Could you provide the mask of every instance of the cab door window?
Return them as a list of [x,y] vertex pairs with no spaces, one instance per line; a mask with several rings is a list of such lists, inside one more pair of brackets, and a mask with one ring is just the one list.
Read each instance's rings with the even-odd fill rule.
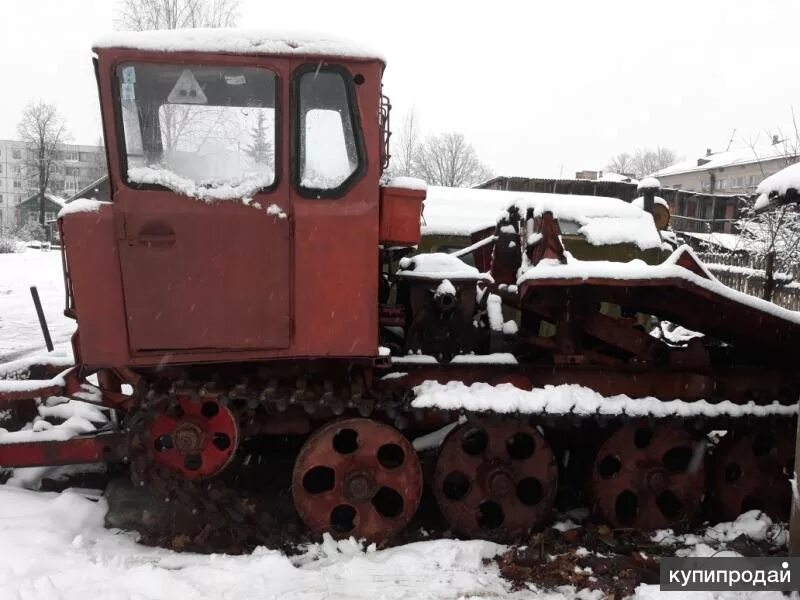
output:
[[124,135],[125,176],[128,182],[139,185],[156,184],[187,195],[213,199],[249,197],[275,184],[276,108],[276,74],[265,68],[195,64],[123,63],[117,69],[119,111]]

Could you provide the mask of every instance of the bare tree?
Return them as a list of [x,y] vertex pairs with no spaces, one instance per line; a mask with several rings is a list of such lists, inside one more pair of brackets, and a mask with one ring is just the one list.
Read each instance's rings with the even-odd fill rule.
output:
[[492,176],[492,171],[480,161],[477,154],[472,145],[467,142],[463,134],[455,132],[428,137],[420,146],[414,161],[413,174],[426,180],[429,184],[453,187],[469,187],[487,180]]
[[675,151],[661,146],[654,148],[643,148],[637,149],[633,155],[625,152],[616,155],[610,159],[609,164],[607,168],[615,172],[620,173],[630,174],[639,179],[643,178],[673,164],[679,160]]
[[764,259],[765,267],[765,279],[762,299],[771,300],[776,286],[776,273],[784,269],[788,270],[800,261],[800,213],[797,206],[789,205],[765,213],[757,214],[753,211],[754,200],[750,200],[736,224],[739,235],[738,249],[744,250],[750,255]]
[[58,146],[67,140],[68,135],[65,122],[55,106],[39,100],[31,103],[26,107],[17,128],[17,132],[20,140],[26,143],[27,149],[27,154],[25,166],[25,174],[28,192],[37,195],[39,199],[39,224],[49,232],[45,227],[45,195],[50,187],[50,178],[58,158]]
[[[748,254],[765,259],[765,281],[762,297],[767,300],[771,300],[776,286],[776,271],[794,266],[800,259],[800,213],[797,206],[784,206],[772,211],[757,214],[753,209],[755,198],[750,198],[741,213],[741,218],[735,223],[740,236],[737,249],[745,250]],[[760,155],[757,144],[758,138],[748,140],[747,143],[759,165],[764,178],[767,174],[764,170],[764,160],[780,158],[786,166],[796,163],[800,158],[800,133],[793,109],[792,110],[793,132],[789,135],[784,135],[780,128],[767,132],[775,152],[767,157]]]
[[652,174],[677,162],[677,155],[673,150],[662,147],[657,147],[654,149],[638,149],[635,153],[632,160],[634,173],[638,178],[642,178]]
[[421,144],[419,120],[414,109],[411,109],[405,116],[400,134],[397,138],[398,151],[392,155],[397,161],[393,170],[395,174],[403,176],[411,176],[414,174],[415,162],[418,156]]
[[116,28],[136,31],[206,27],[215,28],[236,26],[240,0],[120,0],[115,19]]
[[[119,0],[115,22],[116,28],[137,31],[207,27],[215,28],[236,26],[240,0]],[[198,113],[189,107],[171,104],[165,104],[161,110],[162,126],[165,150],[170,151],[177,149],[179,143],[188,130],[192,127]]]
[[626,152],[623,152],[616,155],[610,159],[608,164],[606,167],[607,170],[618,174],[633,175],[633,158],[631,154]]

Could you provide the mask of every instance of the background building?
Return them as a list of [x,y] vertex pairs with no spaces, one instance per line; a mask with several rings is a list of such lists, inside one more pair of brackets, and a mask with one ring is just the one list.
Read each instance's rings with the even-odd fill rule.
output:
[[775,136],[770,144],[762,145],[715,153],[708,149],[704,155],[679,162],[652,174],[665,187],[712,194],[720,193],[729,194],[751,195],[762,180],[800,159],[796,148],[792,148],[785,140],[780,140]]
[[[58,146],[51,173],[49,192],[58,197],[70,197],[100,178],[106,171],[106,161],[103,146],[62,144]],[[25,169],[29,153],[34,149],[24,142],[12,140],[0,140],[0,231],[12,229],[18,225],[16,218],[18,205],[32,196],[37,191],[30,189],[25,176]]]

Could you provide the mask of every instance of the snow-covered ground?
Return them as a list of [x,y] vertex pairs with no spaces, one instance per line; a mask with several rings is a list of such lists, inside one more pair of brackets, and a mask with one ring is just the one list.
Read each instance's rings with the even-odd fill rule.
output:
[[[139,545],[132,534],[103,528],[103,519],[106,508],[104,500],[95,501],[69,490],[60,494],[29,491],[0,485],[0,597],[4,600],[155,600],[174,598],[197,600],[318,599],[385,599],[534,598],[545,600],[598,600],[603,594],[566,587],[550,591],[531,589],[513,591],[492,562],[484,563],[504,548],[488,542],[441,540],[409,544],[385,550],[366,549],[352,540],[336,542],[329,539],[311,546],[298,556],[289,557],[276,550],[261,548],[246,556],[202,555],[175,552]],[[744,598],[748,595],[699,593],[679,595],[658,592],[658,585],[639,585],[634,598],[643,599],[689,597],[699,600]],[[763,539],[768,526],[749,517],[742,522],[740,529]],[[708,538],[699,538],[695,555],[709,555]],[[762,598],[782,598],[778,593],[762,593]],[[729,526],[725,531],[708,530],[731,535]]]
[[[495,568],[482,565],[483,558],[494,556],[498,547],[487,542],[465,542],[437,541],[414,544],[383,551],[364,551],[355,542],[327,542],[310,547],[306,553],[291,559],[276,551],[261,548],[246,556],[180,554],[138,545],[132,535],[103,529],[104,501],[94,502],[70,491],[59,494],[35,492],[2,486],[0,490],[0,596],[5,600],[162,600],[168,598],[199,600],[303,599],[332,598],[344,599],[498,597],[506,595],[508,587]],[[555,592],[544,597],[555,599],[566,597]],[[515,594],[520,599],[531,595]]]
[[[549,592],[530,588],[515,591],[491,559],[505,548],[488,542],[441,540],[414,543],[384,550],[366,549],[352,540],[335,543],[331,539],[309,547],[299,556],[289,557],[276,550],[261,548],[246,556],[200,555],[150,548],[137,544],[135,534],[104,529],[105,500],[72,489],[59,494],[32,491],[9,485],[0,485],[0,600],[159,600],[171,598],[198,600],[323,599],[424,598],[429,599],[500,598],[560,600],[598,600],[603,594],[567,586]],[[64,352],[75,324],[63,316],[63,288],[59,253],[30,250],[18,255],[0,255],[0,362],[42,350],[43,343],[27,287],[37,284],[54,340]],[[689,546],[683,553],[705,555],[718,550],[712,543],[732,540],[740,533],[748,533],[760,541],[781,529],[751,513],[734,524],[720,525],[690,539],[662,531],[657,541]],[[690,597],[699,600],[757,597],[744,594],[720,593],[669,594],[659,592],[658,586],[641,584],[636,590],[635,599]],[[778,593],[762,593],[759,598],[782,598]]]
[[36,249],[29,249],[21,253],[13,254],[0,254],[0,362],[4,362],[36,352],[46,352],[43,338],[30,292],[30,286],[37,287],[56,352],[69,352],[69,339],[75,329],[75,322],[64,316],[65,297],[60,250],[43,251]]

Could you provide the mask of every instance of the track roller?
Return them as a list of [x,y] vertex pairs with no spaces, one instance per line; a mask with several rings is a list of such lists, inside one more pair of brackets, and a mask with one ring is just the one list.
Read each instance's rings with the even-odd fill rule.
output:
[[238,444],[238,428],[233,414],[215,398],[179,395],[152,420],[147,429],[147,444],[154,462],[187,479],[204,479],[216,475],[231,461]]
[[333,422],[316,431],[302,447],[296,461],[293,474],[292,493],[296,509],[309,530],[316,535],[327,532],[338,538],[351,536],[371,542],[382,543],[405,527],[416,512],[422,493],[422,474],[419,460],[412,446],[400,432],[389,426],[366,418],[353,418]]
[[551,515],[551,510],[557,489],[558,475],[555,458],[546,440],[535,428],[515,421],[496,421],[474,420],[457,427],[449,434],[442,447],[436,466],[433,481],[433,490],[443,514],[451,528],[460,536],[505,541],[516,539],[545,522]]
[[704,473],[705,441],[694,439],[686,430],[671,425],[640,422],[626,425],[614,432],[600,448],[593,464],[591,484],[593,498],[599,514],[615,527],[649,530],[667,527],[692,518],[699,509],[704,493]]
[[715,452],[713,482],[718,506],[724,519],[733,520],[741,514],[754,509],[761,510],[774,519],[787,521],[791,502],[790,479],[793,475],[794,465],[794,436],[790,427],[772,429],[765,428],[743,433],[728,433],[722,438]]

